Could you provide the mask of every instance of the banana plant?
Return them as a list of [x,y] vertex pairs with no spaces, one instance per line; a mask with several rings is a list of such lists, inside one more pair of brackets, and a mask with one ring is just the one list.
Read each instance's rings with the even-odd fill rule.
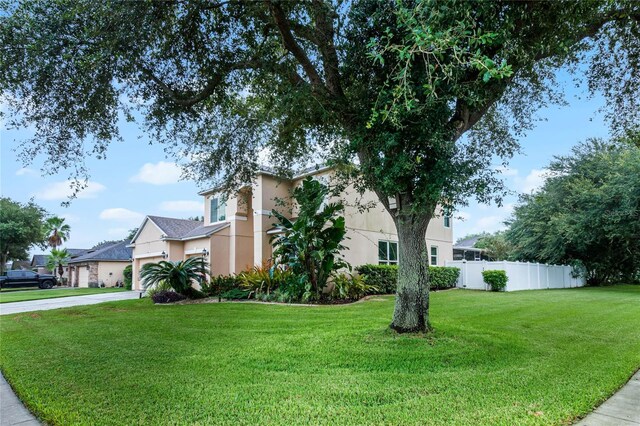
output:
[[342,269],[352,270],[350,266],[341,255],[341,251],[347,249],[342,243],[346,236],[345,219],[340,214],[344,209],[342,202],[332,203],[326,202],[329,192],[329,187],[308,176],[293,192],[293,198],[299,207],[299,214],[295,220],[289,219],[279,212],[274,210],[273,214],[279,222],[274,225],[278,232],[271,240],[274,248],[273,252],[275,267],[280,266],[290,270],[306,287],[306,294],[305,298],[318,297],[327,284],[328,279],[336,271]]

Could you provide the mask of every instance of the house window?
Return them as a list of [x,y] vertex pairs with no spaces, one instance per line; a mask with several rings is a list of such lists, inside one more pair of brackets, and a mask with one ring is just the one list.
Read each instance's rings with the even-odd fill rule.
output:
[[438,247],[436,246],[431,246],[430,251],[430,263],[432,266],[436,266],[438,263]]
[[384,241],[380,240],[378,244],[379,262],[380,265],[396,265],[398,262],[398,243],[390,241]]
[[210,222],[218,222],[226,220],[226,200],[222,198],[217,197],[213,197],[210,201]]
[[444,220],[444,227],[446,228],[450,228],[451,226],[451,211],[449,208],[445,208],[444,210],[443,208]]

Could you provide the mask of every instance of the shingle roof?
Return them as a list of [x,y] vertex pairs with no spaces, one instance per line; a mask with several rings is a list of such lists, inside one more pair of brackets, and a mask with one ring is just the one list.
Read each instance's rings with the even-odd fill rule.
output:
[[120,241],[103,247],[96,250],[92,250],[82,255],[70,260],[69,263],[77,263],[87,261],[129,261],[132,256],[132,248],[127,247],[128,241]]
[[73,258],[84,254],[90,250],[91,249],[67,249],[68,253],[69,253],[71,258]]
[[47,255],[41,254],[37,254],[39,255],[34,255],[32,259],[31,265],[35,267],[36,266],[42,266],[42,267],[46,266],[46,261]]
[[453,247],[454,248],[475,248],[474,246],[480,238],[485,237],[485,235],[478,235],[473,237],[458,241]]
[[168,238],[179,238],[204,225],[205,222],[189,220],[155,216],[148,216],[148,218],[154,222]]
[[183,239],[187,239],[196,238],[202,236],[208,236],[228,226],[229,226],[229,222],[225,222],[217,224],[206,226],[201,226],[196,228],[184,235],[178,238]]

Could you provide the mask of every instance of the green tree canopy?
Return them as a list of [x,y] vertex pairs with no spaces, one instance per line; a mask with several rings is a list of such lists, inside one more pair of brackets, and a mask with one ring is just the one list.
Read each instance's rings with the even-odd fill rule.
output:
[[589,284],[598,284],[638,279],[640,272],[640,148],[629,141],[607,142],[592,140],[575,147],[571,155],[556,158],[549,167],[551,175],[539,192],[523,196],[520,204],[515,208],[506,237],[513,245],[513,256],[520,260],[560,264],[578,263],[584,266]]
[[492,260],[496,261],[505,260],[514,260],[513,248],[511,242],[507,239],[505,231],[500,231],[493,233],[484,235],[475,243],[474,247],[486,250],[486,255]]
[[355,179],[358,188],[373,190],[395,221],[399,240],[398,294],[392,327],[399,331],[422,331],[428,329],[428,292],[425,233],[438,205],[464,204],[471,195],[482,201],[499,200],[504,187],[491,166],[497,157],[505,162],[518,147],[515,137],[530,127],[536,109],[560,99],[554,80],[554,70],[585,65],[589,90],[604,93],[613,128],[623,131],[638,124],[640,3],[629,0],[459,2],[455,0],[357,1],[191,1],[97,2],[89,0],[25,0],[5,3],[0,20],[0,90],[9,104],[9,125],[35,127],[34,137],[24,145],[27,156],[44,151],[52,157],[51,167],[70,167],[77,176],[85,176],[86,168],[78,161],[91,154],[102,159],[111,140],[119,139],[118,120],[121,114],[133,120],[137,110],[151,138],[165,143],[182,157],[196,159],[185,171],[201,179],[216,180],[229,190],[254,178],[260,151],[271,153],[271,162],[285,174],[291,165],[320,157],[337,164],[359,163],[356,168],[346,168],[345,177]]
[[43,224],[46,212],[43,208],[31,201],[27,203],[19,203],[3,196],[0,200],[0,273],[4,273],[5,264],[9,260],[20,260],[27,259],[29,250],[32,246],[39,246],[44,247],[46,239]]

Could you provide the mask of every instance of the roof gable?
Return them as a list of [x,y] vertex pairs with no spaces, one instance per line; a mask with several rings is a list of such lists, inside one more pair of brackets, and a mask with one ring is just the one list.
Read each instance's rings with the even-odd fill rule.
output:
[[182,219],[179,219],[156,216],[147,216],[164,234],[168,238],[179,238],[198,228],[203,226],[205,222]]

